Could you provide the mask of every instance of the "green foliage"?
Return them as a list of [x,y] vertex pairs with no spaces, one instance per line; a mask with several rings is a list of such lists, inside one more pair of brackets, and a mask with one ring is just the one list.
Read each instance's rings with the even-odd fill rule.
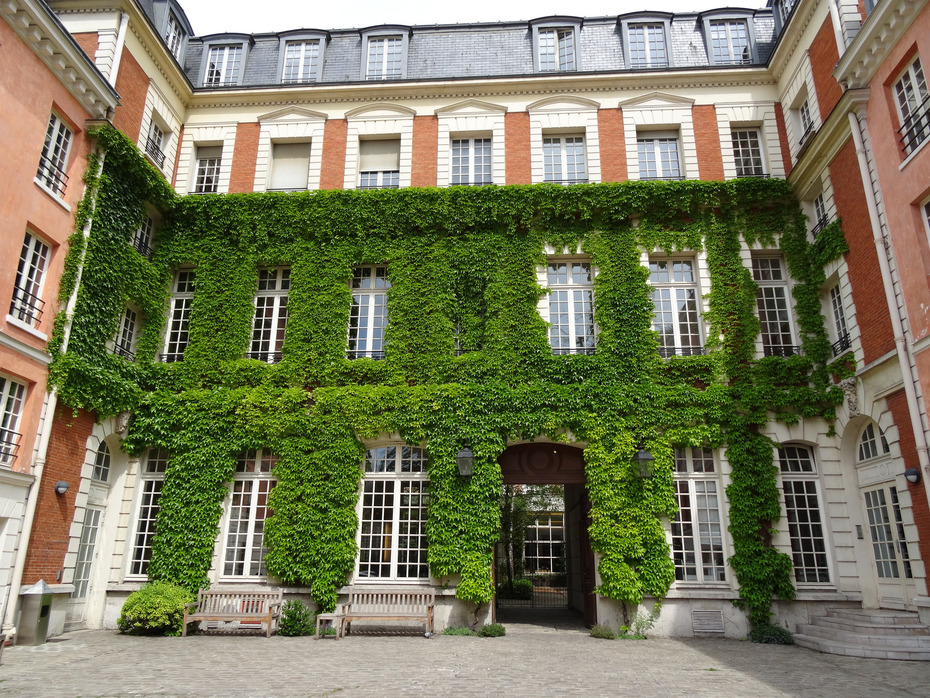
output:
[[502,624],[496,623],[492,623],[483,626],[478,630],[477,635],[481,637],[501,637],[506,635],[505,627]]
[[792,635],[787,629],[767,623],[761,623],[753,626],[747,638],[752,642],[768,644],[789,645],[794,645],[794,640]]
[[452,636],[475,636],[478,634],[469,628],[465,627],[448,627],[443,630],[442,634]]
[[637,611],[629,625],[625,625],[621,626],[620,631],[616,636],[621,639],[646,639],[648,631],[652,629],[658,619],[661,609],[661,603],[656,601],[652,611],[648,613],[640,611]]
[[[206,584],[224,497],[237,453],[260,447],[279,455],[265,534],[267,571],[283,583],[307,585],[320,611],[331,611],[356,558],[357,505],[364,441],[389,433],[428,449],[430,490],[428,530],[430,572],[477,609],[493,599],[492,550],[500,535],[502,476],[498,459],[509,443],[545,438],[584,443],[593,547],[600,555],[600,594],[630,604],[665,595],[675,575],[661,521],[676,511],[671,465],[674,445],[726,447],[731,465],[730,524],[741,600],[754,623],[768,618],[772,596],[793,597],[790,559],[772,546],[771,530],[781,516],[766,423],[816,416],[830,419],[841,395],[828,379],[829,350],[817,296],[825,265],[845,250],[838,224],[808,243],[802,214],[784,180],[629,182],[620,184],[272,193],[178,198],[129,141],[109,127],[92,132],[105,151],[102,168],[91,168],[78,231],[89,225],[88,239],[76,232],[65,263],[64,299],[82,278],[66,352],[62,350],[68,318],[60,313],[56,324],[50,380],[65,404],[95,410],[100,417],[130,409],[134,415],[125,444],[132,453],[160,447],[172,454],[161,497],[149,574],[194,589]],[[652,303],[640,254],[653,250],[705,250],[711,279],[708,355],[661,360],[651,327]],[[545,293],[535,278],[547,247],[587,253],[599,272],[595,280],[598,347],[592,356],[553,356],[536,306]],[[804,356],[755,360],[756,287],[739,254],[747,243],[780,244],[793,277]],[[345,358],[352,267],[358,264],[389,264],[391,282],[385,360]],[[248,348],[258,267],[290,265],[289,322],[280,364],[270,365],[243,358]],[[172,273],[180,265],[196,266],[197,283],[184,362],[158,363]],[[144,323],[134,363],[106,351],[127,302],[138,308]],[[162,218],[152,259],[142,257],[131,247],[132,234],[152,209]],[[653,478],[640,479],[629,462],[641,438],[656,458]],[[475,474],[468,481],[458,476],[454,456],[464,442],[475,452]]]
[[185,604],[193,602],[197,596],[181,586],[161,581],[153,581],[130,594],[123,606],[117,624],[120,632],[126,634],[179,636],[182,631],[184,608]]
[[513,598],[516,599],[528,600],[532,598],[533,592],[533,581],[526,579],[518,579],[514,581],[513,588]]
[[282,607],[278,630],[278,634],[284,636],[299,636],[314,635],[316,630],[316,622],[315,615],[301,600],[289,600],[284,603]]
[[590,628],[590,636],[594,638],[612,640],[616,639],[616,635],[610,627],[600,624],[596,624]]

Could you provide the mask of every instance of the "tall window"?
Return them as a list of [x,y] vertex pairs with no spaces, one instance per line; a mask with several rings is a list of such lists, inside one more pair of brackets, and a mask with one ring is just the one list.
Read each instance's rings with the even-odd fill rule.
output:
[[549,295],[549,339],[554,354],[593,354],[596,346],[596,337],[593,312],[593,273],[590,263],[553,261],[548,263],[547,272]]
[[69,178],[65,172],[72,138],[72,133],[68,126],[56,114],[52,113],[48,125],[45,139],[36,177],[41,184],[59,196],[63,196]]
[[725,559],[719,497],[717,470],[711,449],[675,447],[675,487],[679,511],[672,522],[672,549],[677,581],[721,582],[726,580]]
[[197,148],[194,194],[218,193],[220,171],[222,159],[222,146],[201,146]]
[[117,331],[114,342],[114,354],[122,356],[130,360],[134,359],[137,328],[137,313],[131,308],[127,306],[122,316]]
[[269,514],[268,496],[275,484],[272,471],[278,457],[263,448],[242,453],[238,458],[232,484],[225,543],[223,575],[239,577],[260,577],[265,575],[264,521]]
[[367,450],[364,465],[361,504],[358,576],[364,579],[428,579],[426,523],[429,485],[427,473],[427,458],[424,449],[404,445],[380,447]]
[[823,193],[822,192],[817,195],[813,201],[813,205],[815,220],[815,224],[811,231],[812,236],[816,239],[817,235],[828,225],[830,221]]
[[635,24],[628,27],[629,63],[632,68],[664,67],[668,66],[668,58],[665,39],[665,29],[663,24]]
[[451,143],[452,149],[452,160],[451,185],[484,185],[492,183],[492,138],[471,138],[469,139],[453,139]]
[[11,467],[17,456],[21,438],[21,434],[17,431],[26,393],[26,386],[15,381],[0,375],[0,465]]
[[766,176],[759,133],[759,129],[738,129],[731,132],[733,151],[737,177],[762,177]]
[[526,528],[524,547],[524,566],[526,574],[565,573],[565,542],[563,512],[557,512],[537,514],[532,524]]
[[360,173],[359,188],[365,189],[382,188],[395,188],[399,187],[400,151],[400,141],[395,139],[389,140],[367,140],[359,142],[359,169]]
[[390,287],[386,266],[362,266],[355,268],[351,284],[352,296],[348,337],[348,358],[353,359],[365,357],[376,359],[384,359],[385,331],[388,323],[387,302],[387,291]]
[[318,72],[320,43],[317,39],[312,41],[302,41],[286,42],[283,75],[283,83],[292,83],[309,82],[315,80]]
[[304,190],[308,189],[309,166],[311,151],[311,143],[307,142],[295,143],[273,143],[272,148],[272,155],[271,176],[269,181],[268,190],[287,191]]
[[825,583],[830,581],[826,548],[813,454],[807,446],[785,445],[778,449],[778,458],[785,500],[785,516],[788,524],[795,578],[798,583]]
[[701,339],[698,304],[698,294],[693,261],[676,259],[651,259],[649,265],[654,311],[653,329],[659,334],[659,350],[663,358],[676,355],[687,356],[703,354],[704,350]]
[[164,166],[165,158],[165,154],[163,150],[165,138],[165,134],[159,125],[155,122],[153,113],[145,148],[146,152],[156,165],[160,168]]
[[160,507],[159,502],[165,475],[170,458],[166,452],[152,449],[145,460],[140,478],[140,497],[129,571],[129,575],[146,575],[152,554],[152,543],[156,530],[156,520]]
[[880,578],[914,578],[897,490],[894,486],[886,488],[881,488],[864,492],[869,529],[877,568],[877,573]]
[[753,278],[758,285],[757,298],[757,306],[761,327],[761,338],[764,356],[789,356],[797,353],[798,349],[794,342],[791,324],[787,280],[781,259],[777,257],[753,257],[752,262]]
[[570,184],[583,183],[587,181],[585,161],[585,144],[583,136],[543,137],[544,175],[544,181],[561,184]]
[[38,326],[43,314],[44,302],[41,298],[44,277],[50,254],[49,247],[33,234],[26,232],[17,268],[9,314],[14,318],[34,327]]
[[574,33],[572,29],[542,29],[538,31],[539,70],[543,72],[556,71],[570,71],[575,69]]
[[832,314],[834,322],[834,327],[837,339],[832,345],[833,355],[837,356],[851,348],[851,344],[839,284],[835,284],[830,290],[829,294]]
[[290,268],[285,268],[259,270],[258,290],[255,299],[255,313],[253,321],[252,338],[248,357],[271,363],[280,361],[288,316],[287,311],[288,294],[290,287]]
[[649,180],[659,179],[672,180],[681,180],[682,176],[677,134],[656,134],[639,135],[637,143],[640,179]]
[[167,362],[172,362],[181,360],[189,342],[189,321],[195,287],[195,270],[179,270],[176,274],[168,321],[165,349],[162,359]]
[[165,40],[171,53],[176,59],[180,59],[180,55],[184,34],[181,24],[173,14],[169,12],[168,20],[165,32]]
[[146,257],[150,256],[152,251],[151,247],[154,233],[154,222],[151,216],[146,216],[146,218],[134,234],[132,243],[134,248],[141,254]]
[[379,79],[400,79],[403,75],[403,38],[399,36],[393,37],[373,37],[368,40],[367,80]]
[[809,101],[806,98],[801,104],[798,110],[798,116],[801,132],[801,136],[798,143],[802,146],[813,132],[813,123],[810,111]]
[[930,98],[921,62],[918,55],[907,67],[894,85],[894,90],[901,126],[899,130],[901,142],[905,152],[909,154],[930,136]]
[[109,476],[111,461],[111,455],[110,450],[106,442],[101,442],[96,453],[94,465],[92,473],[92,479],[99,482],[107,482]]
[[75,565],[73,583],[74,587],[70,598],[77,599],[85,598],[89,589],[96,546],[103,510],[96,507],[88,506],[85,510]]
[[712,55],[714,64],[748,64],[752,62],[747,25],[746,20],[723,20],[709,22]]
[[204,82],[205,86],[227,86],[237,84],[240,79],[243,49],[241,45],[233,46],[214,46],[209,49],[207,67]]

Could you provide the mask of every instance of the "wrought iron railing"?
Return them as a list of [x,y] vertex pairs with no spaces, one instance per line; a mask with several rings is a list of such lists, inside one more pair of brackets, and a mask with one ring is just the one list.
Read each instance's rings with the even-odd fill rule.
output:
[[779,345],[763,344],[763,354],[767,357],[788,357],[800,354],[800,346],[794,345]]
[[161,149],[161,144],[149,135],[146,142],[145,152],[149,155],[159,168],[163,167],[166,156]]
[[586,178],[572,178],[568,179],[546,179],[545,182],[548,183],[561,185],[566,186],[577,184],[584,184],[590,181]]
[[255,359],[267,363],[279,363],[282,359],[282,351],[251,351],[246,353],[246,358]]
[[915,108],[898,131],[905,153],[910,154],[922,143],[930,137],[930,95],[921,104]]
[[809,122],[799,140],[799,146],[803,146],[811,136],[814,129],[813,122]]
[[37,177],[44,185],[60,196],[64,194],[68,181],[68,176],[58,164],[42,154],[40,161]]
[[832,346],[833,356],[838,356],[842,353],[851,349],[851,340],[848,332],[840,336],[838,340],[831,345]]
[[707,354],[704,346],[673,347],[659,347],[659,353],[662,358],[669,358],[675,356],[680,356],[684,357],[689,356],[698,356]]
[[815,226],[810,232],[815,240],[819,234],[831,221],[829,216],[824,215],[819,218]]
[[362,358],[370,358],[374,360],[382,360],[385,356],[385,350],[359,350],[351,349],[347,351],[347,358],[351,360]]
[[160,354],[159,357],[160,361],[167,363],[175,362],[183,360],[184,352],[180,351],[181,352],[166,353]]
[[0,429],[0,464],[7,466],[11,466],[17,457],[22,434],[6,429]]
[[121,356],[131,361],[134,361],[135,355],[133,351],[131,350],[131,346],[117,341],[114,345],[113,353],[116,355]]
[[553,347],[552,351],[554,355],[593,355],[596,351],[596,347]]
[[10,309],[10,313],[13,317],[26,323],[32,326],[38,325],[43,315],[45,302],[37,296],[21,288],[15,287],[13,293]]

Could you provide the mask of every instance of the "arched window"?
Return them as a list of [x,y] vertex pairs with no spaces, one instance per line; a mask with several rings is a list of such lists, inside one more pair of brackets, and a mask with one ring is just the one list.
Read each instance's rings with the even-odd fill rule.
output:
[[110,450],[106,442],[101,442],[96,454],[92,476],[92,479],[101,482],[107,482],[109,474],[111,458]]
[[786,444],[778,449],[778,463],[782,476],[782,482],[785,499],[785,515],[787,520],[796,582],[803,583],[826,583],[830,580],[822,513],[819,501],[817,474],[812,450],[807,446],[795,444]]
[[877,424],[871,422],[867,424],[860,437],[858,449],[858,461],[865,461],[884,456],[889,454],[890,450],[884,433]]

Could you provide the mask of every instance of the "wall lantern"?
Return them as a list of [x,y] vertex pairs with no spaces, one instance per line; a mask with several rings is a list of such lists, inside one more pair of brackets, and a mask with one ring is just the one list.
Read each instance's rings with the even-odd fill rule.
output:
[[460,451],[456,455],[456,461],[459,473],[461,477],[469,478],[473,475],[474,463],[474,455],[471,449],[465,444]]
[[653,468],[654,458],[650,452],[646,450],[640,441],[637,453],[633,456],[632,461],[635,467],[635,473],[637,477],[643,479],[653,476]]
[[919,468],[915,467],[909,467],[904,472],[904,476],[908,483],[915,485],[919,484],[921,480],[921,473]]
[[66,481],[60,480],[55,483],[54,488],[55,493],[60,496],[65,494],[69,489],[69,483]]

